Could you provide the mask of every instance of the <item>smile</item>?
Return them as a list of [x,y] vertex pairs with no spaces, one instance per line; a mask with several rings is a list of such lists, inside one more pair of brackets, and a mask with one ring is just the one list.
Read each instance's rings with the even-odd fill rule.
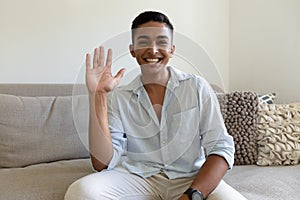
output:
[[157,63],[162,59],[154,58],[146,58],[145,60],[149,63]]

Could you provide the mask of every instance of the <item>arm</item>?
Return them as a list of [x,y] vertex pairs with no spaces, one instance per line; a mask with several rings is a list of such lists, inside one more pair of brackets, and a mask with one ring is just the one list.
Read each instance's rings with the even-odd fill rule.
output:
[[[206,160],[197,174],[190,187],[199,190],[202,194],[205,199],[217,186],[227,171],[227,170],[231,168],[233,164],[234,154],[234,145],[233,138],[228,135],[224,122],[224,121],[219,108],[220,108],[218,101],[213,91],[210,91],[208,87],[208,90],[203,90],[203,93],[209,95],[201,95],[208,97],[203,102],[202,107],[202,111],[200,119],[201,128],[203,135],[203,142],[202,144],[206,151],[207,158]],[[189,199],[188,195],[183,194],[180,199],[181,200]]]
[[106,168],[112,158],[113,154],[113,150],[112,139],[109,130],[107,108],[107,99],[108,93],[112,91],[118,84],[124,72],[124,69],[122,69],[114,76],[111,75],[112,54],[112,50],[109,48],[107,57],[105,65],[104,63],[104,47],[94,49],[93,67],[91,69],[90,54],[86,54],[86,84],[88,89],[89,95],[89,148],[93,167],[98,171],[100,171],[105,168]]
[[[199,190],[203,195],[205,199],[217,186],[225,174],[228,169],[229,165],[223,157],[216,155],[210,155],[205,162],[196,176],[190,187]],[[188,195],[184,194],[178,199],[181,200],[189,200],[189,199]]]

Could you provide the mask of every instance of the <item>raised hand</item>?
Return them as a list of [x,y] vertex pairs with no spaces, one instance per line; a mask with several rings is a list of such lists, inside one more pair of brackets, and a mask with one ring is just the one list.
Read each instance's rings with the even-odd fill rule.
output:
[[116,75],[112,76],[111,72],[112,58],[112,51],[110,48],[108,51],[106,60],[105,62],[104,47],[100,46],[99,48],[95,48],[94,52],[93,61],[93,65],[91,68],[91,56],[90,54],[86,54],[86,83],[89,93],[95,94],[96,93],[108,93],[114,89],[119,83],[124,73],[125,69],[125,68],[120,69]]

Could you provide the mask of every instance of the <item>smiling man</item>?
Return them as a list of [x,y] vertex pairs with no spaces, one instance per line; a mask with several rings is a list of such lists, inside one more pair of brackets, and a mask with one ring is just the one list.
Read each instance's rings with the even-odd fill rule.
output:
[[233,167],[234,145],[232,137],[228,135],[219,109],[219,105],[215,95],[206,81],[198,76],[182,72],[168,65],[169,60],[173,57],[175,49],[173,42],[173,26],[163,13],[149,11],[142,13],[133,20],[132,27],[132,43],[129,47],[130,53],[140,66],[141,72],[130,84],[121,87],[117,87],[125,69],[120,69],[115,76],[111,76],[112,54],[110,48],[105,59],[103,46],[95,49],[92,63],[91,56],[87,53],[86,62],[86,83],[89,93],[89,146],[93,168],[98,172],[79,179],[70,186],[64,199],[100,199],[126,199],[135,200],[178,199],[182,200],[195,199],[219,199],[234,200],[246,199],[222,180],[227,170]]

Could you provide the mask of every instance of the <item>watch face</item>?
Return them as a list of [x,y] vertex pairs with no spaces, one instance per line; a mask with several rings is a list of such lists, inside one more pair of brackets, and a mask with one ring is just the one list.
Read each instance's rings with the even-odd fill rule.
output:
[[192,200],[203,200],[202,195],[197,192],[194,192],[192,196]]

